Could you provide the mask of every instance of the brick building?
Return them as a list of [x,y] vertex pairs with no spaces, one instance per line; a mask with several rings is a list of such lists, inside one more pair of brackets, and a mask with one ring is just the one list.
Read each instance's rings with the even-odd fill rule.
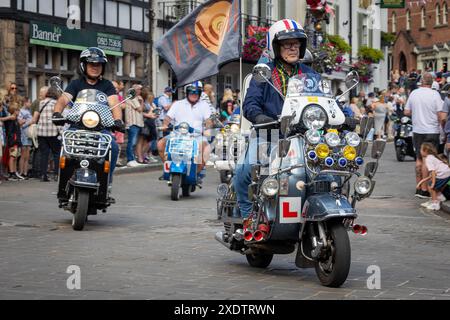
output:
[[398,69],[399,70],[409,71],[413,69],[438,71],[447,68],[447,64],[450,59],[450,29],[448,23],[448,9],[450,5],[450,1],[446,0],[432,0],[416,1],[407,0],[406,5],[404,9],[389,9],[389,32],[396,33],[396,39],[393,46],[390,51],[390,64],[392,70]]

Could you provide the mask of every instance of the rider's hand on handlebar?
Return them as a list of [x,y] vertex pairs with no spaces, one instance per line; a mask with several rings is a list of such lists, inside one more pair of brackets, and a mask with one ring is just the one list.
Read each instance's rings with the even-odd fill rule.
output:
[[115,119],[114,122],[113,130],[116,131],[118,131],[124,133],[125,131],[125,126],[124,122],[120,119]]
[[270,117],[263,114],[259,114],[261,115],[256,116],[255,121],[256,124],[262,124],[271,122],[275,121],[274,119]]
[[58,112],[54,112],[52,116],[52,121],[54,125],[58,126],[62,126],[66,123],[66,119]]

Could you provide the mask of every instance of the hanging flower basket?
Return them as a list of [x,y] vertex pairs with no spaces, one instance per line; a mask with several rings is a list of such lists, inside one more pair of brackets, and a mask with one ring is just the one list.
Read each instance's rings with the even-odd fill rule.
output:
[[266,36],[267,28],[257,27],[252,29],[254,32],[252,36],[248,37],[245,42],[243,48],[243,54],[242,56],[244,60],[252,61],[256,62],[261,56],[266,46]]

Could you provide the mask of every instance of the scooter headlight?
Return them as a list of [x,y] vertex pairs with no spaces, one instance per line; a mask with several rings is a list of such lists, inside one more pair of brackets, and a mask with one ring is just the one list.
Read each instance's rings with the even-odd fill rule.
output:
[[240,129],[239,125],[235,124],[232,124],[230,128],[230,131],[234,134],[238,134],[240,131]]
[[97,112],[93,111],[88,111],[84,113],[82,117],[82,122],[85,127],[91,129],[97,127],[100,121],[100,118]]
[[409,118],[405,116],[401,118],[401,123],[404,124],[405,124],[409,122]]
[[270,178],[270,177],[265,179],[261,187],[261,189],[262,193],[266,196],[271,197],[275,196],[278,192],[279,190],[279,186],[278,181],[274,178]]
[[330,132],[325,135],[325,139],[328,145],[332,147],[335,147],[339,145],[340,144],[340,140],[339,135],[333,132]]
[[347,145],[349,146],[345,146],[343,150],[343,155],[347,160],[352,161],[356,158],[357,155],[356,150],[354,147]]
[[345,138],[349,146],[353,147],[357,147],[360,144],[361,140],[361,139],[357,133],[353,132],[350,132],[346,134]]
[[327,115],[322,107],[318,105],[313,104],[308,106],[307,106],[302,115],[302,121],[306,128],[310,129],[314,129],[318,130],[322,128],[326,123],[327,119]]
[[181,134],[187,134],[189,131],[189,124],[185,122],[184,122],[180,124],[178,130]]
[[369,178],[365,176],[361,176],[355,181],[354,186],[356,193],[357,193],[361,195],[365,195],[369,193],[372,187],[372,182]]
[[309,144],[315,145],[319,143],[321,138],[321,136],[318,130],[314,130],[310,129],[312,130],[308,130],[305,135],[306,135],[307,140]]
[[329,147],[325,144],[319,144],[315,149],[317,156],[322,159],[326,158],[329,154]]

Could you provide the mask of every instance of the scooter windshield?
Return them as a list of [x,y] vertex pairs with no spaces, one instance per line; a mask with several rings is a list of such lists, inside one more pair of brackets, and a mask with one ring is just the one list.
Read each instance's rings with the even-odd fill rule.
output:
[[114,120],[108,102],[106,94],[98,90],[94,89],[86,89],[79,92],[72,107],[68,110],[65,116],[70,121],[74,123],[79,123],[81,120],[81,116],[87,111],[95,111],[99,116],[103,127],[108,128],[114,126]]
[[321,75],[316,73],[305,73],[291,77],[288,84],[287,95],[288,97],[291,96],[314,95],[319,96],[329,96],[332,94],[331,89],[331,85],[329,81],[325,79],[322,79]]

